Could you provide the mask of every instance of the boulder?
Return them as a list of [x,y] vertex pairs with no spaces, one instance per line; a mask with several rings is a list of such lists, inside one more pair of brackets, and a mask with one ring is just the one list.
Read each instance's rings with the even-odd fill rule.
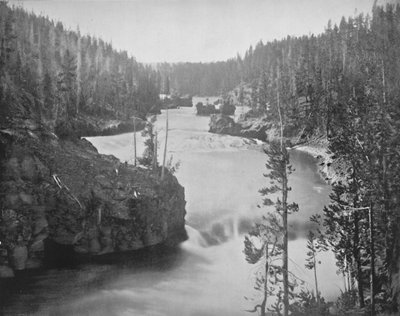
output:
[[239,127],[239,135],[243,137],[259,139],[259,140],[266,141],[267,139],[266,132],[270,129],[271,125],[266,116],[256,117],[251,117],[241,116],[237,123]]
[[20,165],[21,176],[22,180],[24,180],[35,181],[37,176],[36,169],[35,161],[32,156],[26,155],[28,156],[23,157],[22,161]]
[[11,263],[12,266],[14,270],[24,270],[26,265],[26,262],[28,258],[28,250],[26,246],[22,245],[16,245],[11,251],[10,257]]
[[42,261],[40,259],[36,258],[28,258],[26,262],[26,264],[25,268],[28,269],[33,269],[40,268],[42,265]]
[[174,109],[182,107],[192,107],[193,105],[192,101],[193,97],[189,95],[181,96],[173,95],[171,96],[166,96],[161,102],[161,107],[165,109],[167,108],[172,109]]
[[265,116],[259,117],[254,117],[250,116],[242,115],[236,123],[231,117],[223,114],[215,114],[210,116],[209,132],[221,134],[225,134],[234,136],[238,136],[248,138],[253,138],[258,139],[264,141],[268,141],[267,133],[271,128],[271,124]]
[[0,265],[0,278],[10,278],[14,277],[14,273],[12,269],[9,266],[5,265]]
[[230,99],[225,99],[220,107],[220,110],[221,114],[228,115],[234,115],[236,108],[234,104],[232,103]]
[[89,245],[89,252],[93,254],[96,254],[100,252],[101,248],[100,242],[99,241],[97,237],[95,237],[91,239]]
[[213,114],[215,115],[211,115],[210,119],[209,128],[209,132],[220,134],[237,135],[239,131],[238,127],[232,118],[226,115],[220,114]]
[[219,111],[220,110],[216,109],[215,105],[211,104],[204,105],[202,104],[204,103],[200,102],[196,104],[196,110],[197,115],[204,116],[208,116],[214,114],[219,113]]
[[40,217],[35,220],[34,225],[33,235],[36,236],[40,234],[43,230],[47,229],[48,225],[46,218],[42,217]]

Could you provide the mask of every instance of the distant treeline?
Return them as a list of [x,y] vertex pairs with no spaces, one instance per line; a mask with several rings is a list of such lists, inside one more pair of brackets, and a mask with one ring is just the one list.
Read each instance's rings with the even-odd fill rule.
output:
[[[386,7],[374,6],[372,15],[360,15],[341,20],[339,25],[329,22],[323,34],[287,38],[266,43],[260,42],[254,47],[250,47],[243,57],[238,56],[225,62],[207,63],[194,63],[160,64],[159,69],[162,75],[169,75],[171,89],[183,94],[200,95],[221,95],[244,86],[244,92],[252,90],[250,107],[263,109],[271,115],[276,117],[275,103],[277,98],[277,86],[281,92],[280,97],[284,112],[284,118],[288,131],[290,125],[300,128],[309,128],[327,132],[332,109],[338,104],[346,102],[352,97],[356,99],[364,98],[365,92],[379,90],[382,96],[384,92],[387,98],[396,98],[400,92],[400,32],[399,28],[400,10],[398,6],[388,4]],[[364,89],[368,86],[369,90]]]
[[240,69],[238,69],[239,65],[236,59],[231,59],[227,61],[210,63],[179,63],[171,64],[167,63],[157,64],[157,69],[161,74],[162,77],[169,77],[171,90],[183,95],[212,96],[220,95],[233,89],[240,81]]
[[139,63],[125,52],[117,51],[109,44],[100,39],[89,36],[82,36],[79,31],[66,30],[61,22],[55,22],[46,17],[38,16],[27,12],[21,8],[11,8],[4,1],[0,1],[0,106],[1,116],[12,115],[26,115],[33,111],[49,122],[53,122],[80,114],[98,115],[125,118],[136,112],[143,114],[153,110],[159,101],[160,75],[149,67]]

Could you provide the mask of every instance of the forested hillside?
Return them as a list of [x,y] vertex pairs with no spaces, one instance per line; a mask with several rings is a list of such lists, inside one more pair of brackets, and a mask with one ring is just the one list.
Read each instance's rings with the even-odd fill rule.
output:
[[155,111],[158,101],[160,80],[156,72],[149,67],[139,63],[125,52],[117,51],[109,44],[100,39],[86,35],[82,36],[79,31],[73,31],[65,28],[61,22],[55,22],[45,17],[39,17],[20,8],[11,8],[4,1],[0,1],[0,36],[1,40],[0,53],[0,107],[2,123],[7,123],[4,119],[8,116],[17,117],[37,117],[53,128],[60,121],[83,115],[125,119],[136,112],[143,115],[150,111]]
[[347,103],[350,99],[355,103],[364,102],[365,98],[371,99],[379,97],[389,104],[390,100],[396,100],[399,92],[400,54],[400,6],[388,5],[384,7],[374,6],[372,16],[360,15],[341,20],[340,25],[333,25],[329,22],[323,34],[298,37],[291,37],[266,43],[259,42],[254,48],[250,47],[243,58],[239,56],[229,61],[209,64],[174,64],[167,67],[160,67],[161,73],[170,72],[171,88],[181,93],[205,95],[216,95],[227,93],[235,88],[238,95],[250,89],[240,91],[240,87],[253,88],[249,105],[260,112],[265,112],[272,118],[277,119],[276,102],[279,93],[287,133],[294,129],[295,134],[303,128],[329,134],[329,126],[334,118],[333,113],[339,104]]
[[398,312],[400,301],[400,204],[399,200],[400,184],[400,5],[389,4],[384,7],[374,5],[371,16],[360,15],[342,20],[338,26],[329,23],[322,34],[298,37],[289,37],[264,44],[260,42],[254,49],[250,48],[243,58],[238,57],[225,63],[172,65],[170,69],[171,86],[183,93],[214,94],[226,93],[233,89],[239,103],[246,102],[252,107],[251,117],[264,117],[278,127],[282,121],[285,136],[306,140],[308,137],[317,136],[327,139],[332,160],[345,166],[341,181],[333,184],[331,203],[325,210],[325,237],[336,256],[338,268],[348,280],[347,290],[342,299],[361,308]]
[[[163,186],[158,173],[159,169],[155,158],[151,170],[142,166],[123,163],[113,156],[99,154],[96,148],[81,136],[96,135],[106,130],[118,133],[121,129],[107,127],[103,130],[97,123],[126,125],[129,121],[134,130],[145,127],[144,119],[149,112],[159,111],[159,75],[149,67],[139,63],[125,52],[115,51],[111,45],[91,36],[81,36],[79,32],[68,30],[60,23],[28,13],[20,8],[10,8],[5,1],[0,1],[0,246],[0,278],[15,276],[21,270],[73,261],[75,257],[84,254],[92,256],[108,253],[135,250],[165,242],[179,242],[186,238],[184,227],[185,205],[184,190],[168,170],[163,169]],[[94,207],[101,209],[96,221]],[[58,258],[58,248],[66,255]],[[3,304],[0,304],[0,314],[3,314]]]
[[170,86],[172,90],[178,93],[183,94],[205,96],[213,96],[220,95],[233,89],[240,81],[240,66],[236,59],[231,59],[225,62],[203,63],[183,63],[169,64],[167,63],[157,64],[157,68],[161,74],[162,77],[170,77]]

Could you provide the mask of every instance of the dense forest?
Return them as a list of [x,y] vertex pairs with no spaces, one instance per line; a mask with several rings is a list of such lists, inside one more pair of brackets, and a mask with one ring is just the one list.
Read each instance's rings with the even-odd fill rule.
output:
[[366,309],[399,311],[400,293],[400,203],[399,199],[400,183],[400,5],[375,6],[371,15],[343,18],[337,26],[329,22],[323,34],[287,38],[266,43],[261,42],[246,52],[243,58],[239,56],[224,63],[202,64],[178,64],[160,67],[161,73],[168,71],[171,79],[171,88],[183,93],[206,95],[221,94],[233,91],[239,103],[247,103],[252,109],[250,116],[267,118],[278,125],[282,122],[285,136],[295,137],[299,140],[317,136],[327,139],[329,151],[333,160],[344,167],[341,181],[334,182],[330,205],[324,209],[325,239],[336,255],[338,269],[348,280],[344,300],[351,305]]
[[40,120],[53,127],[60,121],[83,115],[125,119],[135,113],[143,116],[150,111],[155,111],[159,101],[160,75],[150,67],[139,63],[125,52],[117,51],[109,44],[100,39],[86,35],[82,36],[79,31],[73,31],[65,28],[61,22],[55,22],[46,17],[35,15],[17,7],[12,8],[1,0],[0,5],[0,110],[2,119],[12,115],[13,118],[30,116],[33,112],[40,115]]
[[250,47],[243,57],[239,56],[226,62],[208,63],[184,63],[158,66],[161,73],[170,75],[171,88],[183,94],[202,95],[220,95],[236,89],[237,94],[252,91],[250,107],[272,111],[268,114],[274,115],[273,105],[277,97],[277,84],[281,93],[280,97],[285,110],[284,116],[286,128],[302,122],[297,128],[304,127],[328,132],[332,112],[336,104],[342,103],[351,97],[355,100],[367,92],[369,97],[373,91],[380,91],[380,95],[388,102],[390,97],[396,99],[399,83],[398,77],[400,64],[399,57],[400,45],[399,32],[400,6],[389,5],[385,8],[378,6],[374,7],[372,15],[343,18],[338,26],[329,22],[323,34],[287,38],[266,43],[260,42],[254,47]]
[[167,63],[157,64],[156,67],[161,74],[162,77],[169,77],[171,90],[177,93],[187,95],[212,96],[221,95],[235,88],[241,80],[240,73],[238,67],[238,63],[236,59],[231,59],[225,62],[202,63],[181,63],[171,64]]
[[399,305],[400,219],[400,204],[397,196],[400,191],[400,113],[399,101],[400,81],[400,6],[373,7],[372,17],[360,15],[356,18],[342,19],[339,26],[328,26],[324,34],[294,39],[290,38],[259,46],[245,58],[243,78],[252,85],[251,104],[256,115],[266,115],[273,121],[279,122],[278,105],[283,109],[282,118],[286,135],[323,135],[328,141],[328,147],[334,161],[340,161],[345,167],[343,179],[334,183],[330,205],[324,209],[325,238],[336,256],[338,268],[348,279],[348,297],[357,298],[352,302],[360,308],[398,312]]

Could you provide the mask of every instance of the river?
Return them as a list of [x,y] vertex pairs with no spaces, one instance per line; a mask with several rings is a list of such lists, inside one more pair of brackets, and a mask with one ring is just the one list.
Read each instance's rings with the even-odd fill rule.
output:
[[[25,277],[21,285],[11,289],[16,294],[11,296],[3,311],[7,314],[66,315],[136,315],[140,316],[177,315],[209,316],[214,315],[247,315],[246,309],[250,309],[259,302],[260,296],[253,288],[256,270],[261,266],[248,265],[243,256],[243,236],[266,209],[257,207],[262,202],[258,190],[269,183],[264,177],[266,156],[262,151],[260,142],[236,137],[207,133],[209,118],[196,116],[193,108],[169,109],[169,128],[168,157],[173,156],[173,163],[180,162],[176,175],[180,183],[185,187],[188,240],[175,249],[146,251],[138,255],[127,255],[118,264],[102,263],[80,265],[76,267],[41,271]],[[313,290],[313,272],[305,269],[306,241],[304,237],[309,228],[308,219],[310,215],[321,212],[323,207],[329,200],[330,186],[326,185],[318,174],[314,158],[305,153],[291,150],[291,162],[296,171],[290,176],[289,183],[292,188],[289,199],[297,202],[301,208],[298,213],[290,216],[289,268],[299,278],[305,281],[305,286]],[[129,133],[123,135],[89,138],[101,153],[114,155],[123,161],[131,162],[133,157],[133,134]],[[320,256],[321,263],[318,267],[318,275],[322,296],[332,299],[339,293],[343,281],[337,274],[332,253],[325,253]],[[164,141],[165,110],[155,124],[159,134],[159,140]],[[143,151],[143,138],[138,136],[138,153]],[[163,149],[160,145],[160,159]]]

